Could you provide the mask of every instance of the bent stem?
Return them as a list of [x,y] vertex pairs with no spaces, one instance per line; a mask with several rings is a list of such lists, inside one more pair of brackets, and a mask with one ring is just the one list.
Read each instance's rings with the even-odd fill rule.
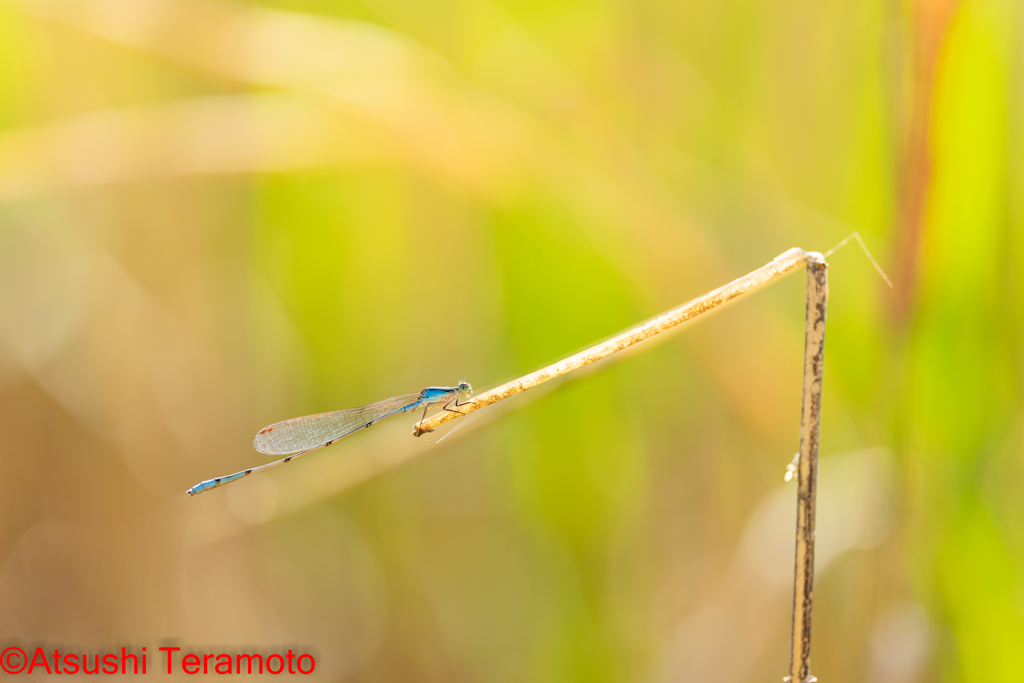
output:
[[809,665],[814,571],[815,514],[820,424],[825,324],[828,294],[827,277],[828,264],[819,254],[807,260],[807,291],[804,370],[799,459],[797,468],[798,484],[793,612],[790,671],[785,680],[790,683],[811,683],[817,679],[809,674]]
[[720,288],[714,290],[629,331],[542,369],[475,396],[470,403],[460,407],[458,413],[452,410],[442,411],[415,424],[413,435],[420,436],[446,422],[512,396],[613,354],[652,337],[784,276],[813,259],[824,262],[820,253],[794,248],[785,252],[766,265]]
[[415,424],[413,435],[419,436],[448,421],[480,409],[599,360],[652,337],[784,276],[806,263],[807,269],[807,290],[804,369],[799,458],[797,462],[798,492],[790,675],[783,679],[789,683],[812,683],[817,680],[809,672],[814,563],[815,505],[819,443],[825,323],[828,293],[827,278],[828,265],[823,254],[794,248],[785,252],[766,265],[722,287],[708,293],[614,338],[532,373],[475,396],[470,403],[461,406],[459,412],[443,411]]

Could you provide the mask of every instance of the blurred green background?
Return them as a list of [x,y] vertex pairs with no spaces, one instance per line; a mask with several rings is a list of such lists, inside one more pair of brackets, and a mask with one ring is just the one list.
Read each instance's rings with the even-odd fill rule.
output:
[[335,681],[779,681],[788,666],[795,489],[781,480],[798,442],[804,306],[802,272],[622,360],[548,391],[518,397],[444,441],[408,437],[413,418],[393,420],[297,463],[189,500],[188,486],[268,460],[250,448],[255,431],[274,421],[468,379],[482,392],[747,273],[792,246],[824,251],[858,229],[897,285],[889,290],[854,244],[831,256],[812,671],[821,681],[1020,681],[1024,676],[1024,436],[1022,432],[1024,215],[1024,9],[1012,0],[916,0],[868,3],[465,0],[271,0],[247,3],[194,0],[1,0],[0,5],[0,630],[0,640],[89,647],[132,642],[154,649],[167,637],[194,648],[299,646],[317,654],[317,677]]

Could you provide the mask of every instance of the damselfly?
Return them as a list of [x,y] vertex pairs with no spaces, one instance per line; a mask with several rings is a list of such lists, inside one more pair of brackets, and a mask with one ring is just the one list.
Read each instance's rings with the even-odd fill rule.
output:
[[237,480],[256,472],[289,462],[307,453],[327,446],[353,433],[395,414],[415,411],[422,407],[424,419],[429,409],[440,406],[445,410],[452,410],[449,405],[462,406],[472,393],[471,385],[465,381],[454,387],[428,387],[417,393],[401,395],[361,407],[296,418],[273,424],[261,430],[254,439],[254,447],[261,453],[272,455],[288,455],[280,460],[222,477],[203,481],[187,491],[188,495],[193,496]]

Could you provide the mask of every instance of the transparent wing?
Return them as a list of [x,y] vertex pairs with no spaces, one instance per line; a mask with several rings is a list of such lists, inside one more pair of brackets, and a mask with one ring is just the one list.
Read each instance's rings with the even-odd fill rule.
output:
[[273,424],[261,430],[254,439],[254,447],[259,452],[272,455],[284,455],[316,448],[342,438],[387,416],[419,406],[420,392],[393,397],[361,407],[330,412],[295,418]]

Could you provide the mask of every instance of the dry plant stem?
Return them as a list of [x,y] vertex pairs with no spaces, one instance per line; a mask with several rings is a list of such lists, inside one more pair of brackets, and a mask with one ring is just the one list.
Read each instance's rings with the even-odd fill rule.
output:
[[454,418],[477,410],[594,362],[661,333],[788,274],[812,258],[824,264],[824,258],[817,252],[808,252],[795,248],[785,252],[766,265],[726,285],[665,313],[653,320],[591,348],[539,370],[475,396],[471,402],[456,409],[441,411],[415,425],[413,435],[419,436]]
[[805,683],[816,680],[809,672],[809,665],[814,569],[815,513],[825,326],[828,294],[827,277],[827,264],[820,255],[809,255],[807,262],[807,296],[804,369],[799,459],[793,615],[790,672],[786,680],[792,683]]

